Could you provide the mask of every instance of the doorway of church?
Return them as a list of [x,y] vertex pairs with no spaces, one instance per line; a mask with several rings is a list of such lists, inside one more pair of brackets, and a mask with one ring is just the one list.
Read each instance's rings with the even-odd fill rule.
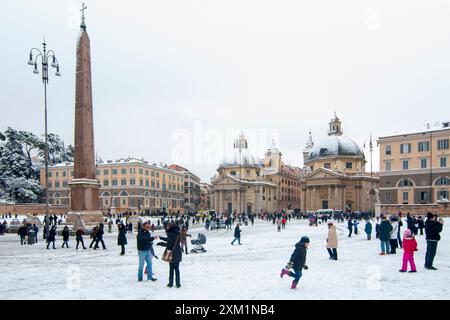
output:
[[252,206],[251,205],[247,205],[247,214],[251,214],[252,212]]
[[322,209],[328,209],[328,200],[323,200],[322,203]]
[[233,212],[232,207],[232,202],[228,202],[227,205],[227,212],[229,213]]

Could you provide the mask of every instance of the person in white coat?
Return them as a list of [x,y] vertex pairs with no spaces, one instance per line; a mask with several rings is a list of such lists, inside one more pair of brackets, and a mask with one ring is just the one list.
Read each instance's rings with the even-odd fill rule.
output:
[[391,216],[390,220],[392,227],[390,242],[390,247],[391,249],[390,254],[396,254],[396,249],[398,246],[398,240],[397,238],[398,234],[398,230],[399,226],[398,219],[395,215]]

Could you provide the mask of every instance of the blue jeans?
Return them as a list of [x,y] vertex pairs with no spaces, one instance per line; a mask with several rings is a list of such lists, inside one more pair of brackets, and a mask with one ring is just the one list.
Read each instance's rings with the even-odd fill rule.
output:
[[143,274],[144,262],[146,263],[147,267],[147,279],[149,280],[151,279],[153,274],[152,271],[152,256],[150,250],[145,251],[139,250],[138,251],[139,262],[138,273],[138,279],[139,281],[143,280]]
[[232,246],[237,239],[239,245],[240,243],[241,245],[240,241],[240,237],[235,237],[235,239],[231,242]]
[[302,273],[300,269],[293,269],[289,275],[289,276],[293,277],[295,282],[298,283],[300,278],[301,278],[302,274]]
[[381,245],[381,251],[382,253],[386,253],[389,254],[390,252],[390,241],[380,241]]

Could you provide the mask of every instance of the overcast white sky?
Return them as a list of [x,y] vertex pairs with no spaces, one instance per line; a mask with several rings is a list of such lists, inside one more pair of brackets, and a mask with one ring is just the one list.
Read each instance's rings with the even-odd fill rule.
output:
[[[373,134],[374,138],[399,131],[420,128],[427,122],[450,120],[450,0],[395,0],[380,1],[354,0],[157,0],[99,1],[87,0],[86,23],[91,40],[96,150],[103,160],[130,156],[143,157],[151,162],[173,162],[180,155],[179,162],[207,181],[214,174],[223,149],[231,149],[230,132],[243,129],[249,136],[249,146],[261,158],[272,137],[276,139],[286,164],[302,165],[301,154],[310,128],[316,141],[326,133],[328,122],[335,110],[343,122],[344,134],[361,144]],[[0,131],[10,126],[43,134],[43,89],[40,79],[27,64],[29,48],[40,44],[44,35],[50,48],[55,50],[61,65],[62,78],[51,77],[49,87],[49,130],[58,134],[67,142],[73,143],[73,127],[75,76],[75,51],[81,1],[63,0],[2,1],[0,37],[3,48],[0,59]],[[374,169],[378,169],[378,151],[374,150]]]

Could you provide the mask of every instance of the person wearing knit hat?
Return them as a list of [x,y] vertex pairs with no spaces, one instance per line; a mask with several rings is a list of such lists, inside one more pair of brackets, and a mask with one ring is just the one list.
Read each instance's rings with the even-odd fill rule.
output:
[[332,260],[337,260],[337,256],[338,238],[336,230],[336,226],[331,222],[328,222],[328,231],[326,247],[330,257],[329,259]]
[[[296,289],[299,281],[302,275],[302,269],[308,270],[308,266],[306,264],[306,259],[307,249],[309,245],[310,241],[309,237],[305,236],[302,236],[299,242],[295,245],[295,249],[291,256],[290,260],[285,268],[284,267],[281,271],[280,277],[283,278],[284,274],[294,278],[291,285],[291,289]],[[292,271],[288,270],[292,268]]]
[[416,268],[414,260],[414,252],[417,251],[417,241],[416,241],[412,232],[409,228],[404,231],[403,244],[403,249],[404,251],[402,263],[402,267],[399,271],[403,273],[407,271],[407,266],[408,262],[409,262],[411,270],[408,272],[414,273],[416,272]]
[[443,228],[443,220],[441,219],[437,220],[437,216],[428,211],[427,215],[428,219],[425,223],[425,230],[427,245],[425,261],[425,268],[429,270],[437,270],[433,265],[434,258],[436,254],[438,241],[440,240],[440,233]]

